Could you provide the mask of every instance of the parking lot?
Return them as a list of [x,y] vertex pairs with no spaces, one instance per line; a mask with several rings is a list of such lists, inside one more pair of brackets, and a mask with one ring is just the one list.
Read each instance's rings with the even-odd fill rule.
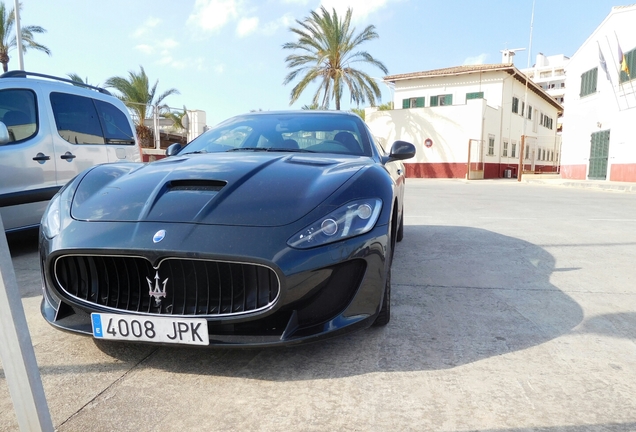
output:
[[[106,343],[54,330],[39,315],[40,288],[36,238],[33,234],[9,237],[12,256],[54,426],[61,431],[182,431],[186,430],[403,431],[636,431],[636,194],[630,193],[501,181],[478,181],[409,179],[407,183],[405,237],[396,250],[393,268],[392,315],[390,324],[311,345],[273,349],[211,349]],[[0,368],[0,431],[18,429],[4,376]]]

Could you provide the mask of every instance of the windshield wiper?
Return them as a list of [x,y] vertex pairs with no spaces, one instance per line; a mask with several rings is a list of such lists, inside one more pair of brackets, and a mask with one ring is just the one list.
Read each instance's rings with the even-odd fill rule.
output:
[[228,152],[237,151],[250,151],[271,152],[296,152],[315,153],[315,151],[302,149],[287,148],[269,147],[241,147],[239,148],[234,148],[226,151]]
[[225,152],[244,151],[268,151],[268,149],[267,148],[251,147],[239,147],[231,149],[230,149]]
[[287,148],[268,148],[267,151],[274,152],[292,152],[311,153],[316,153],[315,151],[303,149]]
[[207,151],[203,150],[197,150],[199,151],[194,151],[181,154],[181,155],[194,154],[203,154],[208,153]]

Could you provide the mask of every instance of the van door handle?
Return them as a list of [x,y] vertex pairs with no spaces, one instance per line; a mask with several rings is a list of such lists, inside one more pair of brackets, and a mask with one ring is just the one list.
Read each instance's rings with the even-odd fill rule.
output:
[[41,152],[36,155],[36,157],[31,158],[35,161],[42,162],[50,160],[50,156],[45,155]]
[[64,160],[71,161],[76,157],[75,155],[69,152],[66,152],[66,153],[60,156],[60,158]]

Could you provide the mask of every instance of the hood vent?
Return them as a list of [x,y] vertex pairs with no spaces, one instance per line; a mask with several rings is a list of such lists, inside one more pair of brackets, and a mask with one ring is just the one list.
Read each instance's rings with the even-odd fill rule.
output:
[[222,181],[198,179],[190,179],[186,180],[174,180],[169,182],[168,187],[168,192],[177,191],[186,191],[209,192],[217,192],[221,190],[226,184],[226,182]]

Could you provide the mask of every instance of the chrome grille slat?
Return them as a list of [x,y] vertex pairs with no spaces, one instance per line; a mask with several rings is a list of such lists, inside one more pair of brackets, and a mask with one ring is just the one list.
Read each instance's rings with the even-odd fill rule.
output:
[[[108,309],[157,315],[198,316],[228,316],[257,311],[269,307],[277,299],[279,292],[278,278],[273,270],[265,266],[253,264],[173,258],[165,258],[156,269],[146,259],[139,257],[83,255],[68,255],[57,258],[54,267],[54,275],[61,292],[81,303],[92,304]],[[167,279],[166,297],[157,302],[149,294],[148,278],[155,285],[155,275],[158,270],[161,284]]]

